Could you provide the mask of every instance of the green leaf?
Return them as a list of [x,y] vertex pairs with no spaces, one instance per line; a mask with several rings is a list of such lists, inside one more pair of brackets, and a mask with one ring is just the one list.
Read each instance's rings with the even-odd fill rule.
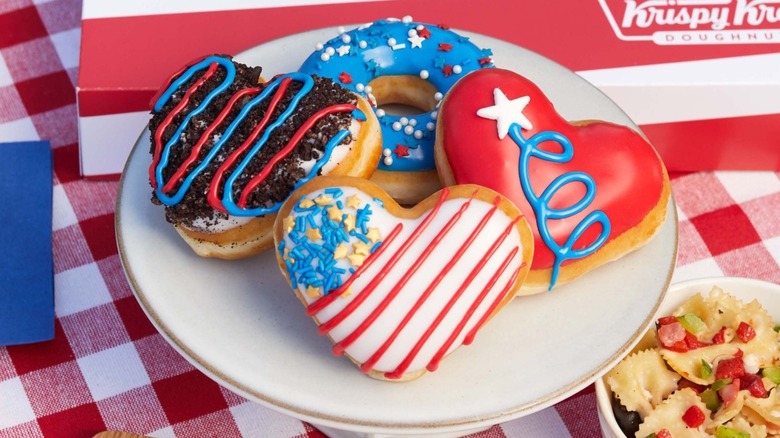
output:
[[707,379],[711,377],[712,375],[712,368],[703,358],[701,361],[701,370],[700,374],[702,378]]
[[685,330],[693,334],[696,334],[706,329],[706,324],[696,315],[692,313],[687,313],[687,314],[677,317],[678,322],[685,328]]

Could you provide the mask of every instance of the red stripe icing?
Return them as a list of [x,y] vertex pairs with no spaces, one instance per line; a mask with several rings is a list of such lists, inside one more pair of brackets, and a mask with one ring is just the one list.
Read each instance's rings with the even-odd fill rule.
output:
[[515,282],[521,270],[527,265],[524,261],[515,271],[504,287],[502,293],[498,295],[487,311],[483,315],[480,320],[464,338],[463,345],[470,345],[473,341],[479,329],[484,325],[488,318],[495,310],[501,302],[506,294]]

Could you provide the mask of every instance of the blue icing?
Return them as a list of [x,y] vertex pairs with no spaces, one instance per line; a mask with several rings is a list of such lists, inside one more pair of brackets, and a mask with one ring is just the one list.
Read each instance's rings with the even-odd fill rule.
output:
[[[299,71],[331,78],[352,91],[366,97],[365,86],[376,77],[391,75],[406,75],[419,76],[424,69],[428,74],[426,79],[442,96],[466,73],[494,65],[490,62],[483,64],[478,60],[492,56],[492,50],[479,48],[464,37],[435,25],[393,20],[380,20],[367,27],[350,30],[324,43],[323,48],[311,54],[302,65]],[[435,138],[435,110],[407,117],[409,123],[401,124],[402,116],[385,114],[379,117],[385,150],[389,149],[378,166],[380,170],[401,171],[431,170],[435,168],[433,149]],[[410,30],[416,31],[420,25],[431,34],[421,41],[421,47],[412,47],[415,36],[410,36]],[[398,143],[409,147],[410,156],[400,157],[394,152]],[[387,42],[391,38],[406,47],[394,49]],[[351,83],[344,83],[339,78],[346,71],[351,77]],[[443,69],[460,67],[460,73],[452,72],[448,77]],[[338,51],[343,46],[349,46],[349,53],[342,56]],[[448,51],[439,50],[439,44],[448,44],[453,47]],[[392,160],[392,164],[385,164],[384,159]]]
[[[595,198],[597,189],[594,179],[586,172],[568,172],[558,176],[544,190],[540,196],[533,192],[530,180],[530,159],[535,158],[554,163],[565,163],[573,159],[574,149],[570,140],[561,133],[553,131],[545,131],[537,133],[527,140],[522,136],[520,124],[514,123],[509,127],[509,134],[520,149],[519,167],[520,183],[525,196],[535,212],[538,230],[542,239],[555,256],[549,289],[555,286],[561,264],[566,260],[582,258],[594,253],[605,244],[611,230],[611,223],[606,214],[600,210],[591,211],[574,229],[563,245],[553,240],[547,221],[571,217],[585,210]],[[581,183],[586,189],[586,193],[579,201],[570,206],[560,209],[551,208],[549,204],[559,190],[571,183]],[[592,242],[582,249],[574,249],[574,245],[593,224],[601,224],[601,234]],[[558,143],[562,148],[561,152],[549,152],[539,148],[539,145],[548,141]]]

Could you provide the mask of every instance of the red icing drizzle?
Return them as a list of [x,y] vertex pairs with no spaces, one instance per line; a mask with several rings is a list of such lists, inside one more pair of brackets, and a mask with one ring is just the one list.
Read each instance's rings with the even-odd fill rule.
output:
[[255,141],[267,124],[292,80],[291,78],[286,78],[281,81],[266,110],[262,119],[255,127],[251,133],[243,143],[231,153],[231,154],[220,166],[216,172],[209,186],[207,194],[207,199],[210,205],[217,210],[222,212],[227,213],[218,194],[218,190],[225,172],[234,165],[237,160]]
[[[522,135],[527,138],[542,131],[556,131],[566,136],[574,146],[574,157],[569,163],[561,164],[532,159],[530,180],[534,190],[539,195],[558,175],[573,171],[583,171],[592,176],[597,184],[596,197],[589,208],[577,215],[548,223],[553,237],[559,243],[565,242],[575,227],[592,210],[603,210],[610,219],[612,228],[608,242],[637,225],[658,203],[664,184],[664,171],[656,152],[641,135],[627,127],[605,122],[595,122],[579,126],[573,125],[559,116],[551,103],[538,87],[527,79],[510,71],[495,68],[480,70],[466,76],[449,91],[443,110],[444,149],[456,184],[470,183],[486,186],[510,198],[525,215],[533,231],[535,247],[532,269],[546,269],[553,265],[554,255],[544,244],[538,232],[534,211],[526,200],[519,183],[518,168],[519,148],[509,136],[499,140],[495,121],[477,116],[477,110],[495,105],[493,94],[495,88],[500,88],[509,100],[528,95],[531,101],[522,112],[533,124],[533,130],[522,130]],[[552,206],[558,208],[569,206],[582,197],[583,188],[574,184],[560,191],[553,200]],[[579,241],[583,247],[596,239],[600,227],[591,227]],[[547,150],[559,151],[559,145],[543,145]]]
[[155,132],[154,139],[154,154],[152,162],[149,168],[149,173],[150,183],[155,190],[157,186],[155,175],[155,171],[160,159],[163,147],[162,140],[162,136],[164,132],[174,119],[188,104],[192,94],[216,72],[218,67],[218,63],[212,63],[200,79],[193,84],[186,92],[179,103],[176,105],[166,117]]
[[[448,188],[443,188],[436,205],[426,217],[412,233],[382,269],[356,297],[336,315],[332,318],[319,326],[319,333],[323,334],[327,333],[349,316],[375,289],[382,280],[393,268],[402,257],[425,230],[438,212],[449,192]],[[346,283],[334,292],[340,294]]]
[[521,266],[516,269],[504,287],[501,294],[498,295],[489,308],[483,315],[477,323],[464,338],[463,345],[470,345],[473,341],[479,329],[483,326],[487,319],[495,310],[515,282],[521,270],[525,265],[525,261]]
[[351,333],[335,345],[332,352],[337,355],[343,354],[344,350],[360,337],[387,308],[415,273],[417,272],[424,262],[443,239],[454,225],[458,222],[464,212],[470,207],[473,198],[463,204],[458,211],[447,222],[424,250],[420,256],[383,299],[380,303],[358,327]]
[[260,173],[252,178],[243,189],[237,204],[240,208],[245,208],[249,194],[266,179],[277,163],[289,155],[295,147],[302,139],[305,133],[315,125],[320,120],[330,114],[341,112],[350,112],[358,108],[354,105],[350,104],[336,104],[320,110],[309,118],[304,123],[294,134],[284,148],[274,155],[264,167]]

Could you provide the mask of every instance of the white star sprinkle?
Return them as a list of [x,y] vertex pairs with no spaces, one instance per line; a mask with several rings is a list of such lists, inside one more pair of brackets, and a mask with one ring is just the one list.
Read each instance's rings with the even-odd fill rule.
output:
[[338,55],[340,56],[344,56],[349,54],[350,50],[350,46],[348,45],[342,45],[336,49],[336,53],[340,54]]
[[497,122],[498,135],[501,140],[507,135],[509,128],[513,123],[518,123],[523,129],[533,129],[532,123],[522,112],[530,101],[530,96],[523,96],[515,99],[509,100],[503,92],[498,88],[494,88],[494,101],[495,105],[479,109],[476,114],[481,117],[498,121]]
[[416,34],[408,38],[408,40],[411,44],[411,48],[422,48],[422,42],[426,39]]

